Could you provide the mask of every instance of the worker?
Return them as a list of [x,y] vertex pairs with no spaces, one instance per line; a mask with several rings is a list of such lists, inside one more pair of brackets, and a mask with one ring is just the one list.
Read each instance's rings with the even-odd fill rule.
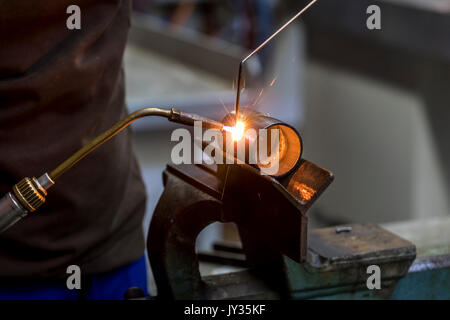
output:
[[[93,138],[107,129],[127,113],[124,98],[124,74],[122,68],[122,59],[130,24],[131,0],[62,0],[56,1],[0,0],[0,194],[6,194],[16,182],[26,176],[37,176],[53,168]],[[90,155],[58,180],[58,187],[53,189],[47,203],[35,214],[31,213],[28,217],[0,235],[0,299],[122,299],[126,290],[131,287],[139,287],[146,293],[146,260],[144,256],[145,243],[142,225],[146,202],[146,192],[132,146],[132,133],[127,129]],[[82,284],[73,286],[76,281],[73,277],[78,269]],[[75,24],[67,19],[78,19]],[[67,10],[71,6],[80,10]]]

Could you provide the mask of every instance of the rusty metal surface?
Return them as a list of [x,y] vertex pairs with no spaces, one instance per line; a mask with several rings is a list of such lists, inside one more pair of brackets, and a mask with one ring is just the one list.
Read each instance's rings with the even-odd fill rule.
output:
[[[341,227],[334,227],[312,230],[309,234],[309,248],[311,255],[315,255],[320,256],[321,260],[330,265],[349,264],[355,263],[359,264],[377,260],[375,261],[394,259],[398,260],[406,258],[414,259],[416,252],[414,244],[386,230],[375,224],[355,224],[350,226],[350,230],[345,232],[337,232]],[[315,264],[318,267],[324,263]]]
[[279,299],[282,295],[264,282],[258,276],[253,274],[250,270],[241,271],[217,276],[208,276],[203,279],[207,287],[206,296],[209,299],[219,300],[226,299],[245,299],[243,300],[256,299],[260,300],[263,299]]
[[[311,230],[308,239],[309,247],[307,264],[298,264],[289,259],[284,258],[284,266],[287,277],[292,299],[314,299],[324,297],[340,299],[386,299],[391,296],[399,279],[405,276],[416,255],[415,245],[374,224],[355,224],[347,226],[341,226]],[[380,266],[381,278],[381,290],[369,290],[366,283],[368,276],[366,268],[371,265]]]

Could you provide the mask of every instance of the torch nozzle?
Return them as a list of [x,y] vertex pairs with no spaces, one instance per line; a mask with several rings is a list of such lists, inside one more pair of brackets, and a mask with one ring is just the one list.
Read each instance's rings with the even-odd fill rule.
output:
[[222,123],[196,114],[183,112],[172,108],[171,111],[171,116],[169,117],[169,121],[170,121],[191,126],[195,126],[194,125],[196,121],[201,121],[202,123],[202,128],[213,129],[223,130],[223,125]]

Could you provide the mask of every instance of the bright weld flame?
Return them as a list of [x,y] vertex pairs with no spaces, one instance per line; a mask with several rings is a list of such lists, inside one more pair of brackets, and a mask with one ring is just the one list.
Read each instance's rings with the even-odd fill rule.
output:
[[232,138],[234,141],[238,141],[242,139],[244,135],[245,127],[245,126],[244,122],[240,121],[237,121],[236,125],[232,127],[226,126],[225,125],[223,129],[226,131],[231,132],[232,136]]
[[244,135],[244,131],[245,127],[244,123],[241,121],[237,121],[236,125],[232,128],[232,139],[236,141],[241,140]]

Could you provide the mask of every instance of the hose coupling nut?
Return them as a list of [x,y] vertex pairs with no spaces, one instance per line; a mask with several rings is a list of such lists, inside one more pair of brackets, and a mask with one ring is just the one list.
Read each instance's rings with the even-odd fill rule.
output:
[[47,193],[45,189],[40,185],[36,178],[31,179],[27,177],[23,179],[13,187],[13,192],[17,199],[20,203],[27,211],[32,212],[38,209],[41,205],[45,203],[45,197]]

